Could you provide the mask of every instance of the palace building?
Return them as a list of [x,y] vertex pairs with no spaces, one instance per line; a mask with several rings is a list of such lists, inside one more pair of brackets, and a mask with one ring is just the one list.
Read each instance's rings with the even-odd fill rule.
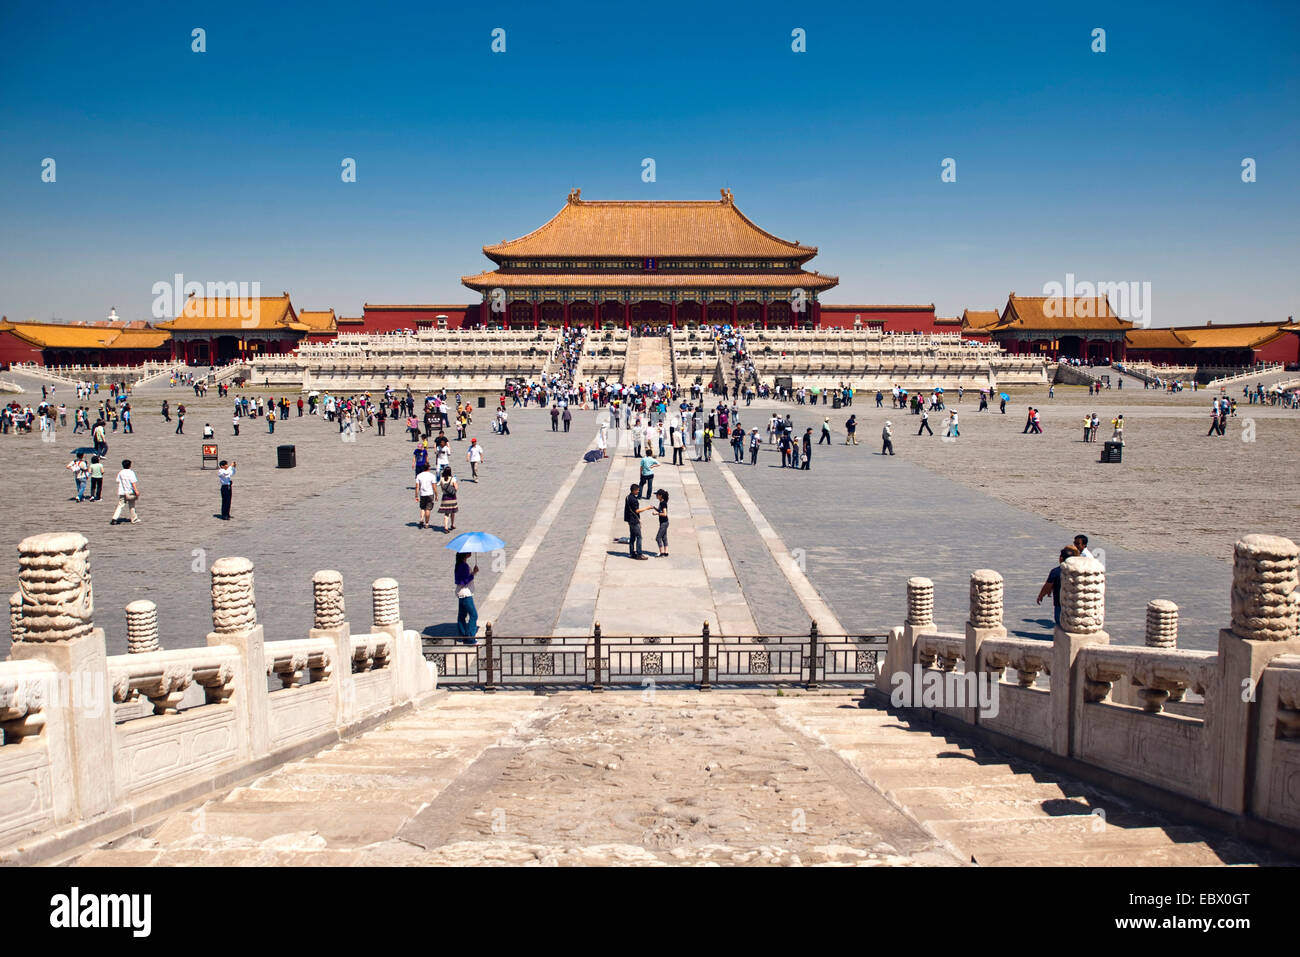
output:
[[588,201],[575,189],[553,219],[523,237],[483,247],[483,252],[497,268],[461,280],[482,297],[480,321],[512,327],[557,326],[566,324],[665,325],[720,323],[813,327],[819,323],[819,295],[838,284],[837,278],[803,268],[819,250],[779,238],[759,227],[737,209],[731,191],[723,188],[720,201]]

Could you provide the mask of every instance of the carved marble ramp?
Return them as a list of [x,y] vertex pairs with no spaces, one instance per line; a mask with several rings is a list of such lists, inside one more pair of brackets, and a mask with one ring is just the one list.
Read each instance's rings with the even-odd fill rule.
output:
[[1274,854],[1206,829],[1176,824],[1131,801],[979,744],[969,744],[898,713],[856,701],[851,703],[825,698],[782,699],[776,708],[782,721],[828,746],[890,800],[954,850],[962,860],[984,865],[1104,866],[1203,866],[1282,863]]
[[771,692],[614,692],[598,695],[583,691],[552,695],[453,693],[346,744],[288,765],[240,788],[74,859],[82,865],[481,864],[751,864],[958,865],[962,863],[930,833],[892,805],[834,751],[776,718],[777,697]]

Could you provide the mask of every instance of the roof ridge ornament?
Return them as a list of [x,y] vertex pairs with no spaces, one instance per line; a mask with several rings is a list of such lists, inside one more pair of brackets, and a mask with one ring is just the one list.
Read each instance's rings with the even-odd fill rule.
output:
[[580,202],[580,195],[581,191],[580,188],[575,188],[570,190],[568,197],[568,204],[576,204]]
[[734,196],[731,190],[727,188],[722,188],[721,190],[722,202],[726,205],[734,205]]

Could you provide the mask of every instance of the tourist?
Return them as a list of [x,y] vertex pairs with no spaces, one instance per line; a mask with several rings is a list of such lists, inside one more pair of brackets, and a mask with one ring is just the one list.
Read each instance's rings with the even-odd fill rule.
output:
[[744,456],[744,444],[746,436],[742,429],[737,429],[733,431],[730,441],[733,449],[733,462],[742,464]]
[[177,427],[174,434],[184,434],[183,431],[184,421],[186,413],[186,407],[181,403],[177,408]]
[[558,405],[552,404],[550,411],[551,427],[553,432],[557,432],[558,428],[560,413]]
[[988,407],[988,395],[986,391],[982,389],[980,392],[980,399],[979,406],[977,411],[987,411]]
[[1060,626],[1060,604],[1061,585],[1061,565],[1069,558],[1078,554],[1074,546],[1068,546],[1060,550],[1058,565],[1051,570],[1037,597],[1036,603],[1040,604],[1049,592],[1052,594],[1054,607],[1054,624]]
[[210,423],[205,423],[203,428],[202,437],[203,439],[208,440],[212,439],[216,436],[214,430]]
[[416,498],[420,514],[419,528],[424,529],[429,528],[431,515],[436,503],[435,487],[436,483],[436,475],[427,468],[415,476]]
[[117,525],[124,512],[128,514],[131,525],[139,522],[135,507],[139,495],[137,474],[131,469],[131,460],[122,460],[120,471],[116,477],[118,496],[118,505],[109,524]]
[[231,507],[233,491],[233,481],[236,471],[236,463],[232,462],[228,464],[226,460],[220,460],[217,474],[219,480],[221,505],[220,518],[226,521],[230,520]]
[[947,424],[946,437],[955,438],[959,437],[958,413],[955,409],[950,411],[950,413]]
[[1090,415],[1086,414],[1083,419],[1083,441],[1086,443],[1090,442],[1092,417]]
[[417,475],[428,467],[429,461],[427,445],[425,441],[421,440],[413,452],[415,474]]
[[567,433],[570,429],[572,418],[571,412],[566,404],[561,416],[563,423],[563,431]]
[[669,495],[668,491],[662,489],[655,493],[658,499],[657,505],[645,507],[637,511],[652,511],[658,516],[658,528],[655,539],[658,549],[658,557],[668,557],[668,548],[667,536],[669,524],[667,510]]
[[625,499],[624,512],[624,520],[628,525],[628,535],[629,557],[635,560],[646,560],[646,556],[642,555],[642,535],[639,511],[639,485],[635,483],[630,486],[630,492]]
[[640,497],[649,500],[653,492],[653,469],[659,467],[659,462],[650,455],[651,449],[646,448],[640,459]]
[[856,436],[856,428],[857,426],[855,414],[851,414],[846,422],[846,445],[859,445]]
[[1033,427],[1034,411],[1033,407],[1028,407],[1026,422],[1021,434],[1028,434],[1032,431]]
[[781,468],[785,468],[790,465],[793,451],[793,443],[790,434],[782,429],[777,445],[781,458]]
[[751,465],[756,465],[759,452],[762,443],[760,435],[757,428],[753,428],[750,434],[750,453],[751,457],[750,462]]
[[478,466],[483,460],[482,446],[477,443],[477,439],[473,438],[467,452],[467,460],[471,468],[472,480],[478,483]]
[[882,431],[882,438],[883,442],[881,456],[887,454],[891,456],[895,454],[892,443],[892,422],[886,421]]
[[829,421],[829,417],[825,417],[822,425],[820,438],[818,440],[818,445],[823,443],[827,444],[831,444],[831,433]]
[[923,432],[927,432],[932,436],[934,435],[928,422],[928,414],[926,410],[922,409],[920,414],[921,420],[917,435],[920,436]]
[[238,413],[232,414],[232,424],[234,436],[238,436],[240,427],[240,417]]
[[801,467],[802,470],[810,470],[811,454],[813,442],[812,441],[812,428],[808,427],[803,436],[802,441],[803,463]]
[[171,419],[168,399],[162,402],[161,414],[166,422],[170,423]]
[[1100,423],[1099,417],[1097,413],[1093,412],[1091,416],[1091,423],[1090,421],[1091,432],[1090,441],[1094,443],[1097,441],[1097,436]]
[[608,442],[607,433],[608,425],[602,422],[599,427],[597,437],[597,448],[601,454],[600,456],[602,460],[607,457],[607,448]]
[[89,492],[89,500],[94,501],[100,501],[102,497],[102,488],[104,472],[103,465],[98,455],[92,455],[88,470],[90,487]]
[[81,503],[85,498],[85,494],[89,468],[83,459],[83,453],[76,453],[75,458],[64,467],[72,472],[76,489],[76,502]]
[[266,411],[266,420],[268,428],[268,434],[273,434],[275,423],[277,417],[273,407]]
[[1116,416],[1112,421],[1113,432],[1111,441],[1123,444],[1124,418],[1122,413]]
[[448,532],[455,529],[455,517],[458,510],[458,484],[452,473],[450,466],[444,466],[438,484],[438,490],[440,498],[439,511],[443,516],[444,526],[444,531]]
[[1077,553],[1083,557],[1094,558],[1094,554],[1088,549],[1088,537],[1083,534],[1077,534],[1073,540],[1073,545]]
[[454,574],[454,580],[458,602],[457,630],[458,642],[472,645],[477,644],[477,612],[473,595],[473,581],[479,569],[476,563],[471,569],[469,563],[470,553],[461,552],[456,555]]
[[1000,398],[1000,413],[1005,415],[1006,411],[1006,407],[1007,399],[1004,393]]

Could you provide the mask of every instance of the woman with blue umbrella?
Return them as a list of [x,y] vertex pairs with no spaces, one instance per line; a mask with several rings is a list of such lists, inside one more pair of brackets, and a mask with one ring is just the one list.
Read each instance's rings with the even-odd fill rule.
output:
[[459,636],[457,640],[468,644],[477,644],[477,609],[474,601],[473,582],[479,570],[477,564],[470,565],[471,553],[496,551],[504,548],[504,541],[492,534],[481,532],[466,532],[452,539],[445,547],[456,552],[454,580],[458,602],[457,631]]

